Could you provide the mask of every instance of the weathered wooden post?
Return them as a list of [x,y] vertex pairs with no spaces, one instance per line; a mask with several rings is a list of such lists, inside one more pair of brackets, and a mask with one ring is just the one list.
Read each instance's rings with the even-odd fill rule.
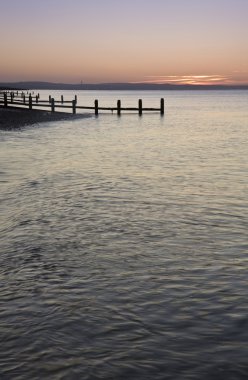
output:
[[163,115],[164,115],[164,98],[161,98],[160,101],[160,114]]
[[25,93],[23,96],[23,102],[25,105]]
[[77,95],[75,95],[75,102],[77,105]]
[[98,115],[98,107],[99,109],[98,104],[98,100],[96,99],[94,103],[95,105],[95,115]]
[[139,99],[138,102],[138,108],[139,116],[143,115],[142,114],[142,99]]
[[117,100],[117,115],[120,116],[121,114],[121,100]]
[[61,96],[61,101],[62,105],[64,103],[64,99],[62,94]]
[[38,103],[38,99],[39,99],[38,95],[36,95],[36,103]]
[[29,99],[29,109],[32,110],[32,96],[30,92]]
[[51,112],[55,112],[55,103],[54,98],[51,98]]
[[4,107],[8,107],[8,102],[7,93],[4,93]]
[[76,99],[72,100],[72,110],[73,114],[76,114],[76,100],[74,100]]
[[49,103],[51,103],[51,99],[52,99],[50,94],[49,97]]

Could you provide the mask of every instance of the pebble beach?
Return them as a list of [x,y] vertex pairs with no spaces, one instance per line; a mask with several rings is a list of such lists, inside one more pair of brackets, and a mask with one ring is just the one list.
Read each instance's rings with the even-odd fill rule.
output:
[[0,107],[0,129],[4,130],[8,130],[21,128],[25,126],[38,124],[39,123],[72,119],[84,118],[90,116],[87,114],[75,114],[59,112],[53,113],[47,111],[39,110],[33,110],[10,108],[6,108]]

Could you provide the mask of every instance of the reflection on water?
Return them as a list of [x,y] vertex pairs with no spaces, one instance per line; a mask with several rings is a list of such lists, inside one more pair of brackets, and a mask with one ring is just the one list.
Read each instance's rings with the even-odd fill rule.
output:
[[[248,375],[247,357],[248,353],[247,252],[247,92],[215,92],[144,93],[142,97],[154,101],[165,95],[168,113],[162,119],[156,113],[140,117],[129,114],[117,119],[116,115],[103,115],[97,118],[52,123],[20,131],[0,132],[1,144],[1,180],[0,333],[1,338],[0,363],[0,379],[246,379]],[[123,93],[127,100],[131,104],[133,93]],[[108,93],[104,97],[116,99],[118,94]],[[83,97],[95,95],[83,93]]]

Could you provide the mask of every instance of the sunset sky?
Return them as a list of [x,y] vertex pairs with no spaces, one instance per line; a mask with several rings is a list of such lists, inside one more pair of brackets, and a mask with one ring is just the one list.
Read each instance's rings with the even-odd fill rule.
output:
[[248,0],[38,0],[0,0],[0,82],[33,80],[72,83],[127,82],[213,84],[248,84]]

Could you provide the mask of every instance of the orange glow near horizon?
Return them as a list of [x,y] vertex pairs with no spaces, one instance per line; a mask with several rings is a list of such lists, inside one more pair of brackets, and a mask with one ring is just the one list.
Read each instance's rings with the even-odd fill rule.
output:
[[148,76],[149,79],[146,79],[142,81],[132,82],[137,84],[140,83],[163,84],[173,84],[188,85],[186,84],[195,85],[211,85],[216,84],[223,85],[248,84],[243,82],[243,76],[240,81],[236,76],[228,75],[224,76],[215,74],[217,75],[182,75],[160,76]]

